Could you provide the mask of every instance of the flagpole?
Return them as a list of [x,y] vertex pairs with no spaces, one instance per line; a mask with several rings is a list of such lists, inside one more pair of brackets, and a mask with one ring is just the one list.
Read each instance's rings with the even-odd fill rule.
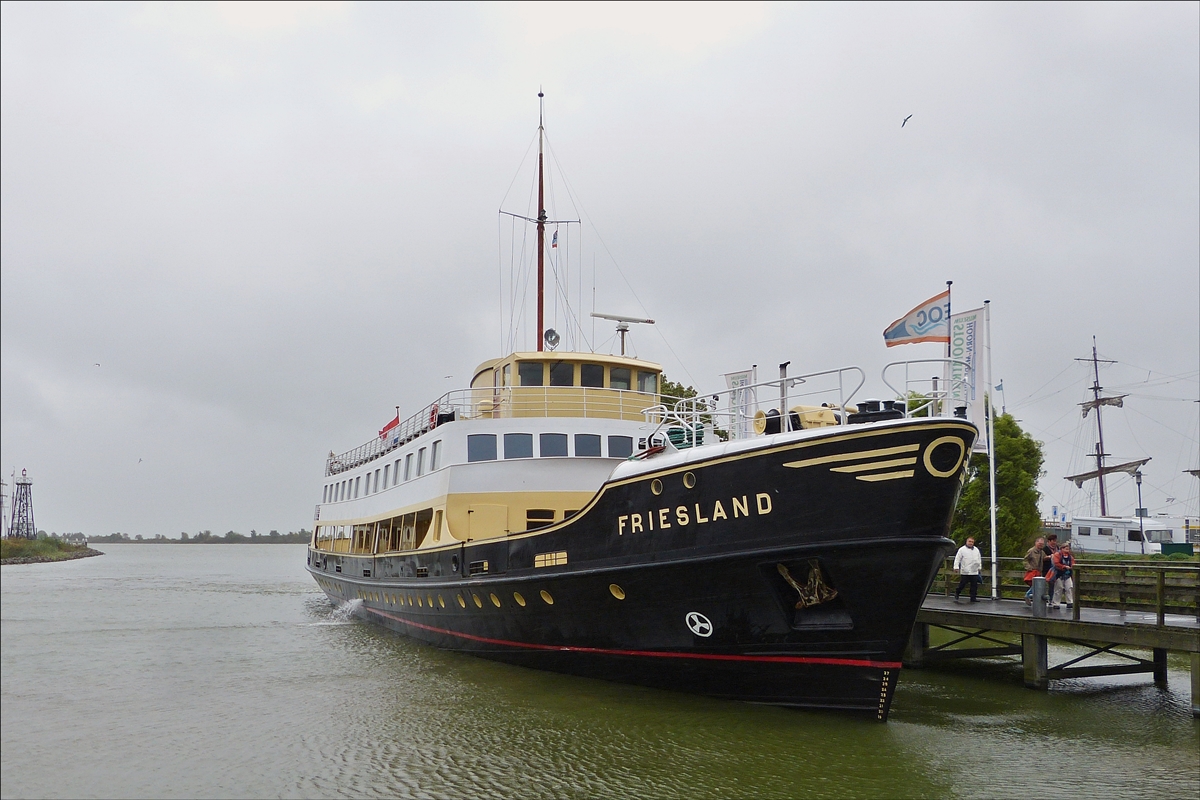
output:
[[[952,339],[952,307],[951,288],[953,280],[946,281],[947,289],[946,317],[947,337],[945,348],[945,358],[949,359],[951,355]],[[950,383],[949,378],[952,373],[949,362],[945,364],[944,380],[945,392],[949,390]],[[949,409],[948,402],[948,396],[941,401],[941,406],[940,411],[941,415],[945,415]]]
[[998,599],[998,543],[995,468],[994,404],[992,398],[993,391],[992,360],[992,347],[990,327],[990,300],[984,300],[987,363],[987,391],[985,395],[987,400],[989,480],[990,502],[991,566],[992,590],[992,599]]

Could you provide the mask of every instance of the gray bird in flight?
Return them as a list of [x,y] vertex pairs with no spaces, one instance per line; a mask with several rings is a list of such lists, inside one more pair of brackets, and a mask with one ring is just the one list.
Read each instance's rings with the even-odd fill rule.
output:
[[901,125],[902,129],[910,118],[911,119],[913,115],[911,114],[904,118],[902,122],[902,127]]

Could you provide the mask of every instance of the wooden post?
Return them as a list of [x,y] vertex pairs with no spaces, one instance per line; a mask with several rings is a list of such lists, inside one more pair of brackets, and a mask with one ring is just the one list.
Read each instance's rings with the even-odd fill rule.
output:
[[1194,717],[1200,718],[1200,653],[1191,653],[1191,692],[1192,712]]
[[1126,611],[1126,595],[1125,590],[1127,571],[1126,567],[1121,567],[1118,572],[1119,578],[1119,585],[1118,589],[1119,599],[1119,608],[1123,616]]
[[1048,641],[1046,636],[1032,634],[1022,634],[1022,639],[1024,678],[1025,688],[1046,689],[1048,684]]
[[1165,570],[1160,568],[1157,572],[1156,578],[1157,582],[1156,590],[1157,626],[1162,627],[1165,623],[1165,593],[1164,589],[1165,579]]
[[1073,597],[1072,620],[1078,622],[1080,618],[1081,602],[1081,571],[1079,567],[1078,561],[1076,561],[1073,570]]
[[1155,685],[1160,688],[1166,688],[1168,676],[1167,667],[1167,650],[1164,648],[1152,648],[1154,666],[1153,675]]
[[903,666],[910,668],[919,668],[924,666],[924,656],[929,644],[929,624],[917,622],[912,630],[903,660]]

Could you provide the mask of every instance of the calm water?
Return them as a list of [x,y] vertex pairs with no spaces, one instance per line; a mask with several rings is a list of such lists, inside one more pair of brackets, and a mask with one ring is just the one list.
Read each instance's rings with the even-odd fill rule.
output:
[[1142,676],[1064,684],[1047,694],[1025,690],[1011,668],[985,680],[974,666],[960,672],[904,671],[888,725],[830,715],[758,707],[530,671],[434,650],[357,621],[341,621],[303,571],[304,547],[286,545],[101,545],[108,556],[58,564],[2,568],[0,792],[4,797],[236,797],[403,796],[442,797],[996,797],[1200,797],[1200,725],[1191,718],[1186,661],[1173,661],[1170,690],[1157,690]]

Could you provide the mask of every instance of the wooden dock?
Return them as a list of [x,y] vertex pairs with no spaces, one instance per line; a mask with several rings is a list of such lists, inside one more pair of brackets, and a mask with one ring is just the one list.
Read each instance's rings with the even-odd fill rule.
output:
[[[950,582],[938,580],[919,613],[905,658],[906,667],[924,667],[954,659],[1022,656],[1025,686],[1044,690],[1051,680],[1143,673],[1151,674],[1156,684],[1166,686],[1168,651],[1189,653],[1191,660],[1191,691],[1193,715],[1200,717],[1200,576],[1200,565],[1143,564],[1095,564],[1077,570],[1076,604],[1071,608],[1049,608],[1043,598],[1046,582],[1037,578],[1033,605],[1023,599],[1027,587],[1019,582],[1020,572],[1001,565],[1000,598],[990,598],[990,575],[986,575],[978,603],[970,603],[965,592],[960,601],[949,595]],[[1085,654],[1056,665],[1049,664],[1050,639],[1086,648]],[[949,634],[949,640],[931,647],[930,630],[935,627]],[[1095,663],[1099,655],[1118,659],[1120,663]]]

